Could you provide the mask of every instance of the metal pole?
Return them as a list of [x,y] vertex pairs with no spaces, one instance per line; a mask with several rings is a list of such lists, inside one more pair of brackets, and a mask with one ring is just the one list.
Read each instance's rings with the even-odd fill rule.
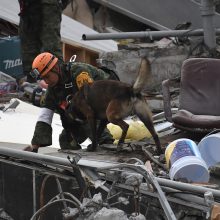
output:
[[195,186],[191,184],[180,182],[178,182],[162,178],[160,178],[156,177],[156,178],[158,182],[161,186],[164,186],[176,189],[183,191],[187,191],[195,193],[203,194],[208,191],[212,192],[214,196],[220,198],[220,190],[217,190],[200,186]]
[[[147,38],[152,39],[156,38],[169,37],[176,37],[181,36],[179,37],[188,36],[202,36],[204,32],[203,29],[198,29],[194,30],[180,30],[160,31],[152,31],[132,32],[114,33],[110,33],[90,34],[83,34],[82,37],[83,40],[100,40],[119,39],[126,39],[143,38]],[[220,29],[216,29],[216,34],[220,35]]]
[[214,2],[213,0],[201,0],[201,14],[203,23],[204,35],[204,42],[208,47],[211,50],[216,48],[216,35],[214,26],[213,22],[215,13],[215,9]]
[[32,170],[32,173],[33,177],[32,175],[33,183],[32,182],[33,185],[33,215],[36,211],[36,171],[34,170]]
[[6,156],[13,157],[30,161],[42,164],[48,164],[56,166],[64,166],[68,167],[72,169],[71,164],[69,160],[65,158],[61,158],[53,156],[45,155],[39,153],[35,153],[19,150],[12,149],[5,147],[1,147],[0,150],[0,155],[4,155]]

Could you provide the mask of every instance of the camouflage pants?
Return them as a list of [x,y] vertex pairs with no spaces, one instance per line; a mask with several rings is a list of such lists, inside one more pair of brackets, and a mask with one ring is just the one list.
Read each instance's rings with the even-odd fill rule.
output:
[[[72,130],[73,131],[69,132],[64,129],[63,130],[59,137],[59,140],[61,149],[70,149],[75,150],[80,149],[80,145],[79,144],[86,140],[87,137],[89,137],[92,141],[91,130],[88,124],[84,124],[84,125],[77,126],[77,128]],[[101,137],[99,138],[98,143],[101,144],[112,144],[113,142],[114,141],[112,136],[107,129],[105,129]]]
[[54,0],[54,4],[49,4],[43,3],[33,4],[28,8],[26,13],[20,17],[19,29],[19,33],[21,41],[21,45],[23,68],[24,75],[28,76],[27,77],[27,81],[32,82],[36,81],[28,74],[32,68],[32,63],[35,57],[42,52],[50,52],[54,54],[58,57],[62,59],[62,52],[60,31],[61,19],[62,10],[57,0]]

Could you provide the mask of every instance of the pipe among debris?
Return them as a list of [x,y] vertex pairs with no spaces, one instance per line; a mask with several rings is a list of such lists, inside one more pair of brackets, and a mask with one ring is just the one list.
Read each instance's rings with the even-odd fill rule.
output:
[[126,164],[121,163],[121,164],[110,166],[109,168],[107,167],[100,167],[98,170],[112,169],[123,168],[129,169],[138,173],[141,174],[146,181],[151,183],[158,193],[158,198],[166,216],[169,220],[176,220],[176,218],[167,200],[165,195],[160,186],[154,175],[150,172],[147,171],[143,165],[136,165]]
[[[200,36],[204,35],[204,30],[202,29],[196,29],[194,30],[179,30],[159,31],[151,31],[133,32],[113,33],[109,33],[89,34],[83,34],[82,37],[83,40],[100,40],[119,39],[127,39],[144,38],[148,38],[152,40],[156,38],[169,37],[174,37],[193,36]],[[220,29],[216,29],[216,34],[219,35],[220,35]]]
[[38,217],[40,213],[44,211],[48,208],[52,206],[57,203],[63,202],[67,202],[75,206],[79,209],[80,209],[80,207],[76,202],[69,199],[55,199],[57,200],[50,201],[43,207],[38,210],[31,218],[30,220],[34,220]]
[[176,189],[183,191],[187,191],[189,192],[203,194],[208,191],[213,193],[213,196],[216,197],[220,198],[220,190],[217,190],[200,186],[196,186],[192,184],[180,182],[170,180],[162,178],[156,177],[155,177],[160,185],[163,186],[165,186]]
[[18,150],[5,147],[1,147],[0,150],[0,155],[3,155],[8,156],[13,158],[17,158],[25,160],[42,164],[47,164],[54,165],[55,167],[59,166],[63,166],[71,168],[72,171],[72,169],[71,164],[69,160],[65,158],[63,158],[52,156],[40,154],[30,152],[26,151]]

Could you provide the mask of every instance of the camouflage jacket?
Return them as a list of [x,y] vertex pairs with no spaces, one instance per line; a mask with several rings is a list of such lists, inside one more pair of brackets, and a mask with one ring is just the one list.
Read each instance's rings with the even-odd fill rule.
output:
[[[110,75],[102,70],[88,64],[75,62],[69,65],[63,65],[62,70],[62,74],[60,81],[56,86],[48,88],[45,96],[45,100],[42,108],[49,109],[50,111],[59,113],[62,121],[62,126],[67,130],[71,130],[71,127],[74,126],[74,122],[71,121],[66,117],[65,112],[66,100],[67,96],[75,93],[78,89],[78,87],[82,85],[84,80],[88,78],[95,81],[98,80],[109,79]],[[40,120],[38,120],[36,124],[35,129],[34,135],[32,139],[32,144],[42,146],[48,146],[52,144],[52,131],[51,124],[45,122]]]
[[71,0],[18,0],[20,7],[20,11],[19,15],[21,16],[29,14],[30,16],[34,13],[39,15],[40,10],[41,12],[41,7],[44,7],[44,4],[50,5],[54,5],[60,7],[61,10],[64,10],[68,4],[69,4]]

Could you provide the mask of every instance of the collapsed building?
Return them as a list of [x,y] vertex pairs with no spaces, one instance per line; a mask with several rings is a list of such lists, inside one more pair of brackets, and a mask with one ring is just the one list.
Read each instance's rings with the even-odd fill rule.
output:
[[[89,153],[84,150],[85,146],[82,144],[82,150],[76,151],[63,151],[52,148],[43,149],[37,154],[21,151],[26,141],[15,142],[13,135],[17,133],[22,122],[17,120],[20,114],[31,120],[30,112],[38,112],[38,107],[34,110],[18,99],[7,102],[13,96],[7,95],[1,105],[0,124],[1,128],[0,153],[0,219],[105,219],[219,219],[220,212],[219,207],[219,178],[218,156],[209,158],[205,157],[211,145],[215,146],[213,151],[215,156],[218,146],[218,131],[210,137],[215,139],[205,147],[203,157],[205,165],[196,153],[193,157],[199,160],[199,164],[188,160],[184,166],[171,171],[172,166],[175,162],[171,160],[172,155],[157,155],[155,145],[149,136],[137,141],[128,141],[118,152],[115,145],[103,145],[95,152]],[[214,96],[218,93],[218,45],[213,37],[220,32],[217,28],[210,31],[217,31],[212,37],[209,33],[204,42],[202,35],[215,26],[208,23],[207,30],[196,29],[195,31],[183,30],[155,32],[133,33],[135,38],[148,39],[148,43],[141,42],[120,44],[120,50],[116,52],[99,51],[99,60],[106,66],[117,71],[121,81],[132,84],[137,74],[140,58],[144,56],[148,57],[151,63],[152,71],[152,81],[146,83],[145,94],[153,112],[154,123],[164,148],[168,148],[173,141],[187,138],[186,147],[190,143],[193,149],[197,148],[194,143],[202,145],[207,139],[203,139],[205,134],[218,128],[218,104]],[[131,37],[131,33],[97,34],[92,31],[92,35],[86,33],[81,37],[87,40],[124,39]],[[200,1],[209,4],[205,5],[209,16],[213,15],[213,1]],[[6,139],[8,131],[5,127],[13,122],[14,129]],[[61,126],[58,118],[53,127],[55,132]],[[24,93],[32,94],[34,89],[27,87]],[[184,158],[181,150],[176,152],[175,156]],[[180,101],[176,101],[178,92],[183,92]],[[134,117],[128,119],[132,123],[139,120]],[[209,73],[210,77],[204,78],[204,72]],[[135,133],[142,132],[135,126]],[[189,76],[181,76],[187,72],[191,72]],[[181,86],[173,87],[181,81]],[[22,131],[28,134],[23,126]],[[179,118],[174,116],[180,112]],[[178,149],[176,143],[172,147]],[[152,41],[159,36],[159,40]],[[22,98],[16,94],[15,98]],[[194,115],[189,115],[190,110]],[[97,52],[93,58],[97,58]],[[199,129],[195,126],[199,124]],[[178,172],[180,176],[175,176]]]

